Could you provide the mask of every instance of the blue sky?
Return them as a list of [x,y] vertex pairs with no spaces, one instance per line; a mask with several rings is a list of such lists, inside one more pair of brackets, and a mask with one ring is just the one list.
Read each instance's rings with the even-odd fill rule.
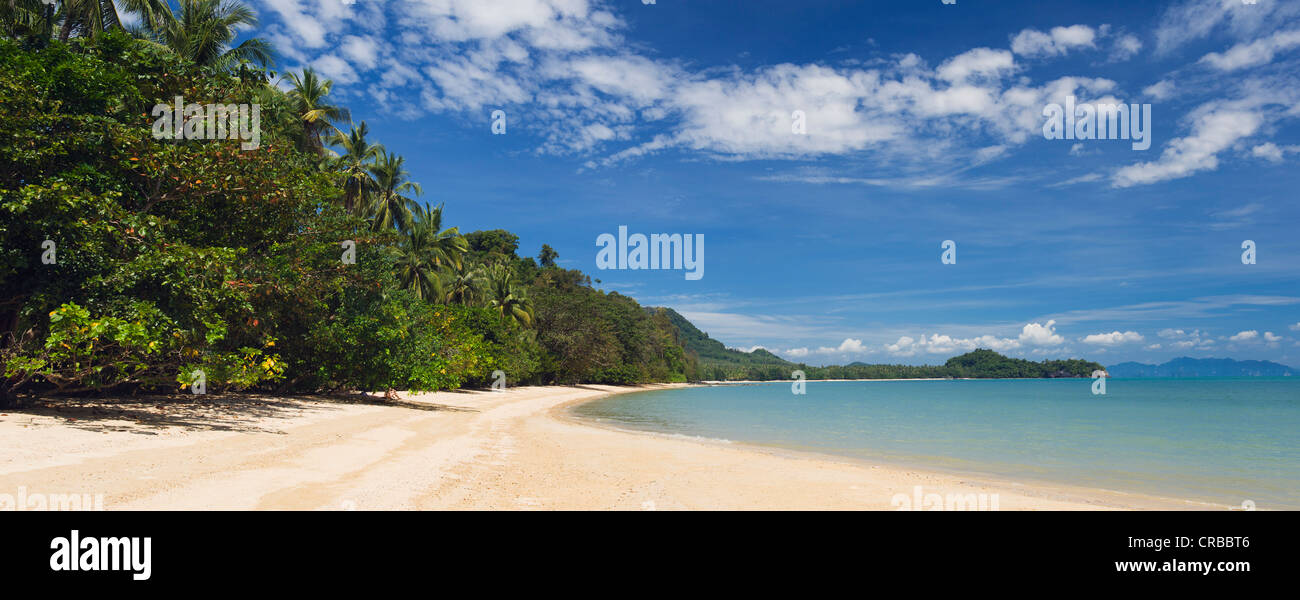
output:
[[[552,244],[565,267],[578,268],[646,305],[672,306],[729,347],[766,347],[788,358],[816,364],[852,362],[936,363],[978,346],[1033,359],[1080,356],[1111,364],[1127,360],[1158,362],[1182,355],[1267,359],[1300,366],[1300,241],[1296,195],[1300,154],[1300,2],[1210,0],[1174,2],[848,1],[513,0],[249,0],[262,20],[256,34],[276,44],[280,71],[313,66],[335,80],[335,95],[391,150],[401,153],[429,202],[446,203],[447,218],[463,230],[505,228],[520,234],[523,255]],[[681,271],[596,270],[596,238],[624,224],[631,232],[704,234],[705,277],[688,282]],[[1044,139],[1044,108],[1071,95],[1088,104],[1151,104],[1151,148],[1135,151],[1129,141]],[[957,242],[957,264],[941,264],[943,240]],[[1242,265],[1242,241],[1256,242],[1257,264]],[[506,113],[506,135],[490,132],[495,109]],[[794,110],[804,113],[804,134],[792,130]]]

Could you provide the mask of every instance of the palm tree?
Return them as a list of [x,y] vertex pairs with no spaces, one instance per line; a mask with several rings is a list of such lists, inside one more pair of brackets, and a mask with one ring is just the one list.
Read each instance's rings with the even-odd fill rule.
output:
[[399,284],[411,292],[418,298],[433,301],[441,301],[444,296],[443,283],[437,268],[429,259],[425,248],[420,246],[418,240],[408,238],[399,247],[399,256],[397,262]]
[[126,12],[133,13],[141,17],[141,26],[148,32],[159,28],[159,24],[174,18],[170,5],[167,0],[118,0],[117,4],[121,6]]
[[322,78],[313,68],[305,68],[301,74],[293,73],[288,74],[292,88],[287,92],[303,125],[304,135],[302,142],[305,150],[314,151],[321,156],[325,153],[321,138],[328,130],[333,129],[332,121],[350,120],[349,114],[346,108],[329,104],[325,101],[332,88],[332,80]]
[[[399,247],[398,274],[401,285],[414,293],[417,297],[441,302],[454,295],[463,299],[472,294],[474,273],[468,274],[472,282],[458,281],[464,274],[463,256],[468,250],[468,243],[457,228],[441,229],[443,206],[433,208],[417,204],[412,211],[412,218]],[[444,293],[448,283],[453,284],[454,288],[451,293]],[[451,270],[459,268],[459,274]]]
[[41,0],[0,0],[0,26],[5,34],[14,37],[32,37],[47,40],[52,37],[54,24],[59,20],[61,14],[56,14],[53,6],[44,4]]
[[516,285],[513,271],[506,263],[496,263],[487,267],[485,277],[486,292],[489,306],[496,309],[503,318],[510,319],[523,326],[531,326],[533,318],[533,309],[531,301],[525,295],[522,288]]
[[463,262],[458,266],[448,269],[444,273],[443,289],[444,289],[446,302],[467,305],[473,304],[481,292],[481,285],[484,275],[482,268],[469,269]]
[[112,0],[62,0],[63,20],[59,36],[60,41],[66,42],[75,30],[85,37],[92,37],[110,29],[121,27],[120,20]]
[[273,131],[287,139],[302,139],[303,131],[295,103],[286,92],[273,85],[258,85],[253,87],[254,101],[261,106],[262,124],[264,129],[263,138]]
[[370,143],[367,139],[368,127],[363,120],[359,126],[352,126],[348,135],[337,129],[328,139],[329,144],[341,147],[344,153],[335,162],[336,168],[342,173],[344,180],[344,209],[349,213],[355,213],[359,207],[366,207],[378,184],[369,169],[373,161],[377,159],[384,150],[383,145]]
[[423,238],[430,249],[430,257],[435,266],[442,268],[463,268],[463,255],[469,251],[468,241],[460,233],[458,227],[442,230],[443,204],[434,208],[424,205],[416,205],[413,211],[412,231]]
[[[179,0],[179,15],[171,10],[167,0],[121,0],[122,6],[128,11],[141,15],[141,25],[127,29],[135,36],[166,48],[198,65],[226,71],[236,68],[244,61],[252,61],[264,66],[270,64],[274,53],[270,44],[261,38],[251,38],[231,48],[241,26],[257,26],[257,16],[239,0]],[[112,0],[66,0],[75,3],[92,3],[98,1],[112,5]],[[119,26],[114,15],[114,25]]]
[[422,195],[422,189],[419,184],[408,180],[409,173],[404,169],[404,158],[382,150],[373,165],[367,167],[377,184],[367,213],[371,220],[373,229],[377,231],[392,228],[402,231],[408,230],[413,218],[412,207],[418,207],[416,201],[402,194],[412,192],[416,195]]

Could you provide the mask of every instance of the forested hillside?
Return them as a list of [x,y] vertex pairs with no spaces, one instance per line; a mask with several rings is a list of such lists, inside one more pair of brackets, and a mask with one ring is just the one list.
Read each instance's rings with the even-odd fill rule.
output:
[[[165,28],[220,26],[210,14],[153,23],[159,34],[74,28],[66,44],[7,22],[10,39],[0,39],[0,361],[0,396],[181,391],[201,380],[207,393],[235,390],[294,392],[403,389],[426,390],[489,385],[501,370],[508,384],[543,383],[685,381],[696,374],[668,317],[645,312],[633,299],[593,289],[587,276],[555,266],[556,252],[545,244],[535,258],[518,256],[517,237],[503,229],[463,233],[445,223],[459,201],[422,188],[404,166],[402,156],[368,138],[364,117],[330,102],[331,83],[310,70],[288,76],[287,92],[273,84],[279,77],[228,47],[169,46]],[[249,140],[158,136],[155,108],[178,97],[195,104],[258,105],[258,148],[240,147]],[[255,124],[231,119],[231,129]]]

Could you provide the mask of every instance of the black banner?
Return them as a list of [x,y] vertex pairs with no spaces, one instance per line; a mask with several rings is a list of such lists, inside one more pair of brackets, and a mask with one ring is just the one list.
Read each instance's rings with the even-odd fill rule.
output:
[[339,583],[449,585],[435,580],[470,578],[490,587],[549,581],[578,573],[609,573],[646,581],[652,587],[689,576],[731,579],[738,585],[792,582],[874,585],[882,578],[961,588],[960,582],[1006,582],[1051,581],[1108,588],[1203,589],[1282,581],[1292,573],[1295,513],[1226,511],[1174,513],[581,513],[162,512],[10,513],[2,521],[6,536],[0,570],[6,584],[30,583],[52,591],[66,586],[162,592],[274,587],[328,588]]

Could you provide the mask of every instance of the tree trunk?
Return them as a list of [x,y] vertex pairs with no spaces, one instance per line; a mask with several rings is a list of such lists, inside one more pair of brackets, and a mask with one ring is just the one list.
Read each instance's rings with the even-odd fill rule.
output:
[[65,15],[65,19],[60,31],[60,41],[67,42],[70,36],[75,18],[70,15]]

